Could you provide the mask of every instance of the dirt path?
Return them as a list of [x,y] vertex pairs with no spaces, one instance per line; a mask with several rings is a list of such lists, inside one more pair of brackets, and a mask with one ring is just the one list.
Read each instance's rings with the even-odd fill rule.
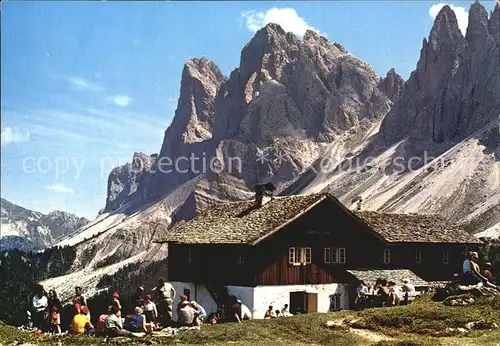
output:
[[374,332],[369,330],[363,329],[350,328],[349,330],[350,332],[359,336],[365,339],[371,343],[376,343],[382,341],[387,341],[394,340],[393,338],[380,333]]

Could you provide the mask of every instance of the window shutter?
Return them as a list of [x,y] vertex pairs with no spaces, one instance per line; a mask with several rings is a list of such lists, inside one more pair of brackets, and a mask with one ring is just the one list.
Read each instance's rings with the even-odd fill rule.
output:
[[310,247],[306,247],[304,250],[305,255],[305,259],[304,263],[309,264],[311,263],[312,259],[312,252]]
[[290,247],[289,250],[289,264],[293,264],[295,263],[295,259],[296,255],[295,254],[295,249],[294,247]]

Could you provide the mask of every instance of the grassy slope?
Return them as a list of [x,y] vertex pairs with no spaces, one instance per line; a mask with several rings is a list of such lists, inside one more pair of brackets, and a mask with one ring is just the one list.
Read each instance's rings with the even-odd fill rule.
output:
[[[57,345],[59,340],[65,345],[134,344],[138,345],[149,344],[165,344],[188,345],[198,344],[225,345],[234,343],[238,345],[336,345],[425,345],[489,345],[496,346],[500,341],[500,331],[475,331],[463,336],[437,337],[432,335],[449,327],[463,327],[466,322],[484,320],[500,323],[500,296],[495,301],[482,300],[469,307],[447,307],[440,303],[432,302],[427,296],[409,306],[380,309],[370,309],[359,312],[348,311],[328,314],[312,314],[268,321],[258,320],[246,322],[242,325],[234,324],[224,324],[204,327],[201,332],[196,331],[184,332],[175,337],[161,337],[131,340],[111,340],[106,343],[101,338],[78,338],[66,336],[61,338],[49,337],[34,338],[13,328],[0,325],[0,344],[8,344],[13,341],[29,341],[47,345]],[[346,330],[332,331],[323,326],[324,322],[332,320],[354,319],[362,318],[358,322],[359,326],[371,330],[360,333]],[[380,337],[379,340],[370,336]]]

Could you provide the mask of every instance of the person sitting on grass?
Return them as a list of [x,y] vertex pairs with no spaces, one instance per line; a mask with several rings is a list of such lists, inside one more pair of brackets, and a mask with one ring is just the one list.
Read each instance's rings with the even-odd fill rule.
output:
[[146,332],[146,320],[141,307],[136,307],[133,314],[128,317],[126,323],[125,321],[124,329],[129,330],[127,331],[139,333],[142,332]]
[[87,316],[88,312],[88,307],[85,305],[80,308],[80,313],[74,316],[72,322],[71,330],[72,334],[77,335],[87,334],[88,335],[94,335],[95,333],[94,327],[89,320]]
[[264,319],[271,319],[276,318],[275,312],[273,310],[273,306],[269,306],[267,311],[265,313]]
[[485,286],[491,288],[498,289],[496,290],[500,291],[500,286],[496,286],[496,285],[490,282],[489,282],[487,278],[481,274],[479,265],[478,264],[478,253],[473,251],[472,255],[471,262],[470,260],[471,266],[472,275],[480,284],[480,282]]
[[181,305],[180,309],[178,311],[178,325],[181,326],[192,326],[195,321],[195,309],[192,308],[189,301],[185,300],[180,303]]
[[195,323],[196,325],[200,325],[204,323],[206,321],[207,315],[206,310],[200,304],[195,301],[193,301],[191,302],[191,306],[195,311]]
[[131,336],[131,332],[123,329],[122,321],[120,317],[116,314],[120,312],[116,306],[112,306],[111,313],[106,319],[105,322],[106,331],[106,335],[110,337],[127,336]]
[[112,306],[108,306],[108,310],[107,314],[103,314],[99,316],[98,323],[97,321],[96,334],[98,336],[105,336],[106,333],[105,332],[106,329],[105,322],[107,318],[111,313],[113,308]]

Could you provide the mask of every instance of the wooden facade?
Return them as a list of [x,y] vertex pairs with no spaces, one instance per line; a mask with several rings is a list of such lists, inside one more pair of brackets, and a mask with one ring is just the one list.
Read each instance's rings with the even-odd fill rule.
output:
[[[439,243],[415,243],[409,242],[389,243],[366,225],[354,218],[338,201],[328,198],[323,200],[305,213],[276,232],[254,244],[218,244],[196,245],[171,243],[169,249],[169,280],[174,281],[241,286],[324,284],[347,281],[345,269],[409,269],[426,281],[448,280],[453,279],[455,273],[460,273],[463,256],[466,250],[465,244]],[[302,260],[305,264],[294,263]],[[477,243],[470,247],[476,249]]]

